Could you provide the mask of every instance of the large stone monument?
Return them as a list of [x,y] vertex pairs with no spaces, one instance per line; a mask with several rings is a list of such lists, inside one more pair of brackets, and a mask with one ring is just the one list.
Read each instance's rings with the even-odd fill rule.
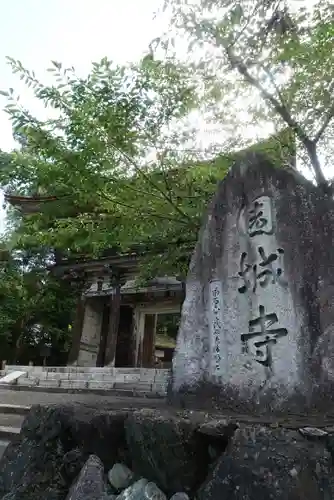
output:
[[334,202],[294,170],[275,167],[262,154],[250,153],[237,163],[221,183],[209,209],[191,262],[174,360],[170,394],[199,398],[200,404],[212,401],[218,406],[241,411],[287,410],[304,412],[305,408],[327,406],[334,388]]

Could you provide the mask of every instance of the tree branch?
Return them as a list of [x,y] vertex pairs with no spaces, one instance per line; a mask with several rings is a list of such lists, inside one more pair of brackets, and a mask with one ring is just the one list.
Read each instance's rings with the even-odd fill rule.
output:
[[265,67],[262,63],[259,63],[259,67],[265,72],[269,79],[276,92],[282,106],[286,109],[287,109],[287,106],[284,99],[282,94],[277,84],[276,83],[274,76],[272,74],[269,70],[269,69]]
[[291,127],[302,142],[309,139],[307,135],[303,130],[301,126],[293,119],[285,105],[281,103],[270,93],[265,89],[257,79],[250,74],[246,65],[233,54],[233,53],[228,46],[226,50],[229,60],[233,69],[237,69],[239,73],[243,76],[248,83],[259,90],[263,98],[271,104],[274,108],[281,116],[287,124]]
[[192,222],[191,218],[180,209],[159,186],[155,184],[152,180],[150,176],[143,172],[143,171],[129,155],[112,144],[111,145],[112,148],[123,156],[126,160],[129,163],[135,168],[136,172],[140,175],[155,189],[162,195],[163,199],[165,199],[181,217],[191,222]]
[[330,109],[326,116],[323,124],[320,128],[318,132],[316,134],[313,141],[316,145],[324,133],[327,127],[334,116],[334,104],[333,104]]
[[[139,212],[140,215],[146,217],[153,217],[183,224],[188,224],[188,220],[187,222],[183,220],[178,219],[171,217],[166,216],[159,214],[157,214],[151,211],[147,211],[149,212]],[[105,194],[104,192],[100,191],[100,194],[107,200],[117,205],[137,211],[136,212],[138,215],[138,207],[135,207],[122,202],[117,201]],[[108,211],[102,212],[100,210],[100,213],[108,214],[112,216]]]
[[248,83],[259,90],[262,97],[272,105],[275,110],[283,119],[295,133],[308,151],[315,174],[316,180],[319,186],[327,186],[327,182],[321,169],[318,159],[315,160],[314,148],[316,144],[308,137],[306,133],[300,125],[291,115],[288,109],[284,104],[279,102],[272,94],[265,89],[257,79],[250,74],[246,65],[241,60],[236,57],[230,47],[225,47],[227,55],[233,69],[237,69],[239,73],[243,76]]

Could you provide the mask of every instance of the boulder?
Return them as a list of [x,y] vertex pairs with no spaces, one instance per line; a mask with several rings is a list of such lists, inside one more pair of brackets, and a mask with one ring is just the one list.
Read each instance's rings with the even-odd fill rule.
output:
[[130,485],[133,480],[134,475],[128,467],[121,463],[116,463],[108,473],[108,478],[111,485],[117,490],[121,490],[126,488],[130,486]]
[[334,479],[330,454],[321,440],[312,440],[306,439],[297,431],[280,428],[273,429],[254,425],[241,427],[236,432],[225,453],[221,456],[205,482],[199,490],[196,499],[201,500],[218,500],[222,499],[237,500],[267,500],[271,498],[277,500],[325,500],[334,498]]
[[177,492],[169,499],[172,500],[190,500],[188,495],[186,493],[182,492]]
[[63,458],[63,471],[64,475],[68,480],[72,481],[77,477],[85,463],[88,457],[83,451],[78,448],[74,448],[65,454]]
[[284,412],[292,411],[302,413],[315,406],[320,412],[334,405],[334,254],[332,250],[334,239],[334,199],[290,168],[281,168],[280,164],[264,154],[250,152],[235,163],[219,186],[208,209],[190,265],[176,347],[173,360],[172,379],[169,389],[170,399],[184,406],[191,403],[194,407],[223,408],[243,413]]
[[132,485],[124,490],[118,497],[117,495],[117,500],[147,500],[145,493],[145,488],[148,483],[147,479],[143,478],[141,478]]
[[104,500],[106,495],[106,486],[104,482],[104,468],[100,459],[96,455],[91,455],[86,462],[72,486],[68,495],[67,494],[66,500]]
[[108,404],[100,401],[93,405],[78,404],[66,405],[34,406],[24,420],[20,435],[7,448],[0,461],[0,495],[8,495],[9,500],[27,500],[34,499],[39,496],[46,500],[63,500],[74,478],[90,454],[95,454],[101,459],[107,469],[111,468],[115,462],[119,461],[118,453],[125,444],[124,420],[129,412],[108,409]]
[[155,483],[151,482],[149,482],[145,487],[144,491],[145,497],[145,499],[150,500],[167,500],[167,498],[165,494],[159,489]]
[[146,481],[146,479],[142,478],[126,489],[118,496],[116,500],[167,500],[166,495],[159,489],[155,483]]
[[108,403],[99,401],[96,405],[77,404],[70,406],[61,406],[61,421],[64,432],[71,437],[71,448],[76,447],[80,449],[87,455],[94,454],[98,456],[104,464],[106,470],[111,469],[115,462],[123,461],[124,457],[119,455],[125,442],[125,437],[124,422],[128,414],[128,410],[122,410],[108,409]]
[[200,435],[196,432],[197,426],[187,419],[173,416],[167,413],[144,410],[138,410],[129,415],[125,423],[127,445],[132,459],[132,469],[136,475],[146,478],[157,483],[160,488],[169,495],[181,490],[190,491],[197,487],[204,479],[207,471],[208,455],[207,445],[203,441]]
[[23,424],[21,432],[18,438],[11,442],[5,451],[0,461],[0,498],[3,494],[6,500],[32,500],[39,497],[45,500],[62,500],[66,494],[69,485],[62,472],[63,455],[67,452],[62,441],[61,428],[58,411],[54,408],[35,406],[28,414]]

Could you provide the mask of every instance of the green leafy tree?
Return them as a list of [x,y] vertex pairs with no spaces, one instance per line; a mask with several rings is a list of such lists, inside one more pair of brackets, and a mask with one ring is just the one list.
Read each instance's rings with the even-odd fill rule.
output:
[[[85,79],[77,77],[73,69],[64,69],[54,61],[51,71],[55,78],[55,86],[44,86],[17,61],[10,60],[13,70],[34,90],[36,97],[51,108],[52,119],[41,121],[22,108],[14,91],[4,92],[9,101],[6,108],[12,119],[15,137],[19,145],[16,151],[0,154],[0,183],[11,196],[12,204],[8,207],[7,224],[0,267],[0,338],[3,359],[26,362],[38,353],[40,346],[49,345],[57,357],[68,349],[71,335],[68,327],[72,322],[81,283],[58,281],[47,269],[55,262],[57,254],[95,256],[109,248],[118,251],[134,250],[143,255],[142,277],[166,274],[186,274],[190,255],[207,204],[216,188],[216,182],[224,176],[235,159],[235,154],[224,154],[210,161],[201,160],[186,149],[192,133],[184,133],[182,121],[197,102],[189,72],[182,67],[145,58],[138,67],[115,67],[105,59],[94,65],[92,71]],[[26,196],[31,200],[36,199],[37,212],[23,215],[15,207],[15,195]],[[286,157],[281,141],[273,140],[258,146],[276,158]],[[41,196],[50,201],[39,202]]]
[[48,271],[46,263],[48,259],[41,259],[42,252],[16,251],[8,251],[3,243],[2,248],[0,266],[0,332],[1,358],[13,363],[20,361],[26,363],[30,360],[38,360],[43,346],[52,346],[53,352],[59,356],[62,350],[65,354],[69,348],[70,338],[69,327],[73,320],[73,314],[75,303],[79,290],[62,281],[57,280]]
[[[326,193],[330,190],[322,168],[330,164],[333,153],[334,75],[333,41],[334,37],[334,10],[332,2],[325,0],[311,2],[295,0],[165,0],[165,7],[171,14],[173,27],[182,32],[189,44],[188,51],[191,57],[191,66],[204,86],[204,102],[206,111],[212,111],[216,121],[223,123],[225,128],[232,127],[234,137],[241,141],[240,133],[236,136],[236,129],[245,134],[245,124],[253,130],[258,127],[266,129],[274,124],[278,129],[288,126],[300,144],[303,162],[310,168],[317,183]],[[170,30],[168,35],[157,41],[170,51],[175,39],[175,31]]]
[[158,245],[164,252],[164,260],[159,257],[160,265],[179,260],[182,268],[183,243],[195,239],[204,208],[219,178],[225,175],[229,164],[223,159],[220,166],[199,164],[185,146],[192,136],[192,131],[186,132],[182,124],[197,102],[190,72],[179,65],[158,61],[147,55],[137,66],[121,67],[114,65],[105,59],[95,64],[86,79],[77,77],[73,68],[64,68],[55,61],[49,71],[54,75],[55,85],[45,86],[18,61],[10,60],[11,67],[34,91],[36,98],[51,108],[54,118],[43,121],[39,120],[22,107],[13,90],[4,93],[9,101],[5,108],[12,120],[14,132],[20,139],[20,146],[1,169],[1,182],[11,194],[57,197],[55,201],[44,204],[40,212],[23,218],[15,227],[16,215],[9,213],[10,220],[14,222],[16,243],[21,248],[37,247],[56,248],[64,252],[96,255],[107,247],[125,251],[129,248]]
[[[10,60],[13,69],[34,91],[37,98],[50,107],[55,117],[45,121],[38,120],[21,107],[13,90],[5,94],[9,100],[6,109],[12,118],[15,135],[19,137],[20,147],[2,164],[0,181],[11,194],[51,197],[49,201],[40,205],[40,210],[22,218],[13,209],[9,213],[14,248],[26,250],[45,248],[50,252],[60,251],[64,254],[98,255],[107,248],[117,251],[134,250],[147,256],[142,262],[146,275],[169,274],[186,274],[190,254],[197,237],[203,214],[219,180],[223,178],[235,158],[235,154],[224,154],[210,161],[194,157],[187,147],[192,136],[183,123],[197,103],[191,72],[181,66],[146,57],[139,65],[124,68],[113,65],[104,59],[98,64],[94,64],[91,73],[85,79],[77,77],[73,69],[62,69],[61,64],[54,62],[51,73],[55,76],[55,86],[44,86],[17,61]],[[279,157],[285,152],[273,142],[270,146]]]

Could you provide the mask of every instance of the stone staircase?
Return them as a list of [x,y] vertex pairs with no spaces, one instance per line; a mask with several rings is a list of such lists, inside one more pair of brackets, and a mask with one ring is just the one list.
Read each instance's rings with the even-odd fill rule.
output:
[[[90,367],[51,367],[7,365],[5,369],[0,372],[0,388],[8,388],[25,390],[39,390],[47,392],[83,392],[106,393],[114,392],[123,395],[142,395],[156,397],[165,397],[167,392],[167,387],[170,371],[166,369],[120,368],[102,367],[104,368]],[[1,378],[15,372],[25,372],[10,382],[2,382]]]
[[12,405],[0,404],[0,459],[3,454],[8,444],[19,435],[21,428],[25,415],[29,412],[30,408],[25,406]]

